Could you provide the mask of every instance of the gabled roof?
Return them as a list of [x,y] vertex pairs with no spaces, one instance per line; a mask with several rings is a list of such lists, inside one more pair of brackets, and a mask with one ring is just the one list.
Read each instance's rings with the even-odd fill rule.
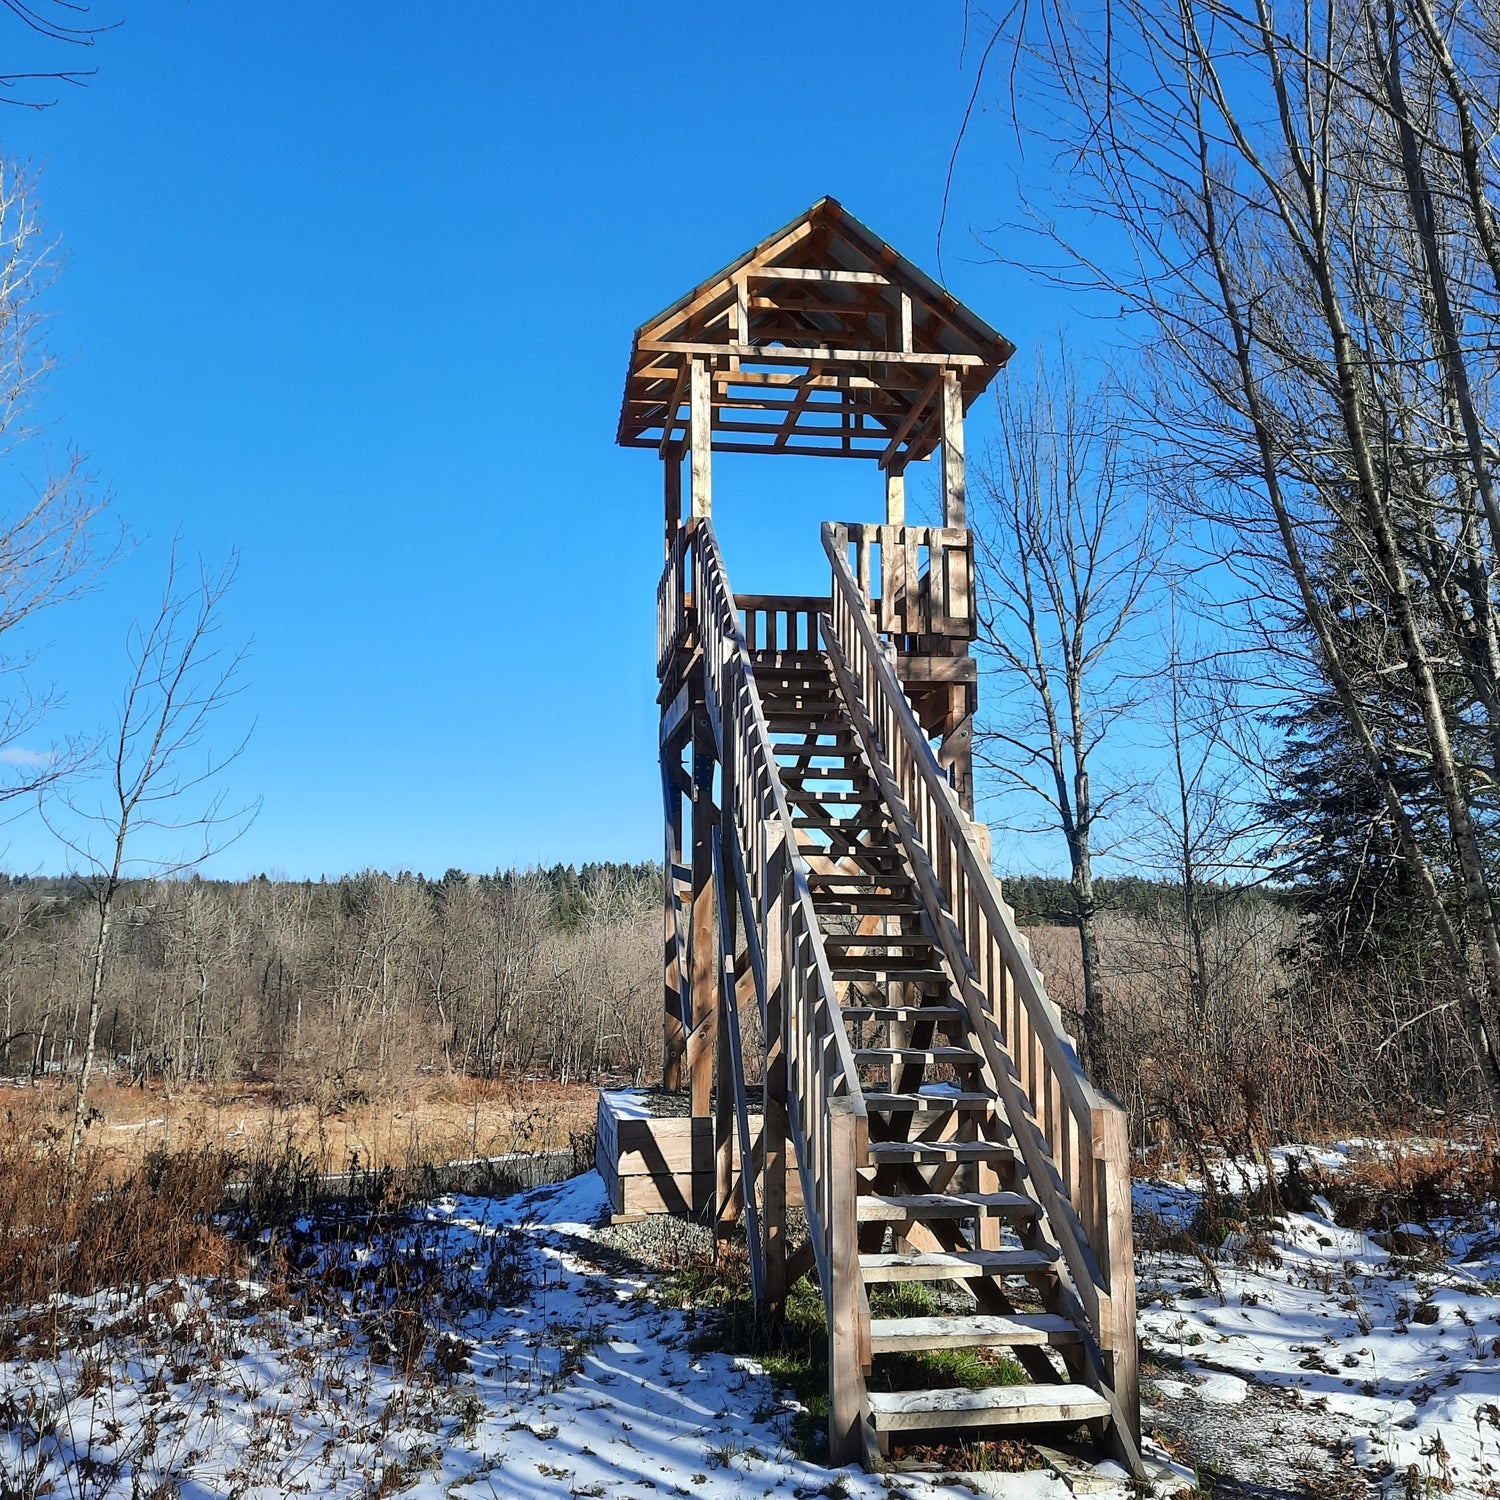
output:
[[974,402],[1015,347],[834,201],[827,197],[636,330],[617,437],[622,445],[664,447],[685,435],[690,364],[700,358],[712,369],[712,447],[719,451],[782,452],[872,458],[899,466],[927,456],[939,443],[942,372],[952,369],[960,378],[965,408]]

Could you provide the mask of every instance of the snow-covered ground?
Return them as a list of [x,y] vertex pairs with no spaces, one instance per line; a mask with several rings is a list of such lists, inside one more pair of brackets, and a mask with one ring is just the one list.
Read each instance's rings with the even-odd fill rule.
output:
[[[174,1284],[128,1304],[105,1297],[67,1304],[69,1333],[53,1348],[46,1319],[30,1321],[0,1367],[0,1493],[166,1497],[407,1494],[419,1497],[695,1496],[707,1500],[744,1496],[957,1497],[975,1493],[924,1475],[830,1471],[795,1457],[787,1440],[796,1409],[750,1359],[693,1352],[688,1317],[652,1302],[642,1279],[599,1264],[590,1236],[605,1207],[602,1182],[593,1174],[502,1200],[455,1198],[436,1202],[405,1243],[403,1283],[427,1272],[464,1291],[432,1304],[445,1327],[417,1347],[399,1313],[376,1315],[379,1281],[358,1304],[352,1288],[317,1312],[266,1285],[240,1283],[226,1302],[222,1288]],[[1069,1492],[1054,1475],[993,1476],[997,1493],[1020,1500],[1061,1500]],[[357,1249],[345,1256],[353,1281],[369,1266]]]
[[[291,1263],[320,1261],[319,1276],[279,1277],[270,1245],[261,1282],[172,1282],[138,1298],[70,1299],[0,1331],[0,1495],[94,1497],[329,1496],[573,1497],[909,1495],[929,1500],[984,1492],[1026,1500],[1060,1500],[1069,1492],[1054,1474],[975,1476],[963,1485],[936,1474],[831,1472],[797,1457],[789,1440],[797,1408],[750,1359],[695,1351],[693,1317],[653,1301],[646,1273],[625,1269],[594,1238],[605,1207],[601,1181],[593,1174],[505,1199],[443,1198],[374,1251],[358,1240],[328,1244],[305,1222],[280,1250]],[[1163,1433],[1186,1460],[1229,1479],[1223,1494],[1500,1496],[1500,1234],[1489,1210],[1379,1235],[1338,1227],[1326,1201],[1231,1236],[1219,1250],[1195,1250],[1181,1233],[1201,1203],[1200,1185],[1188,1178],[1136,1186],[1146,1430]],[[1335,1174],[1350,1161],[1349,1148],[1296,1152]]]
[[[1377,1236],[1337,1225],[1325,1198],[1305,1212],[1287,1212],[1259,1233],[1240,1231],[1213,1255],[1142,1251],[1137,1260],[1143,1357],[1167,1374],[1146,1382],[1146,1428],[1166,1417],[1191,1438],[1201,1424],[1199,1452],[1248,1481],[1299,1475],[1326,1483],[1340,1474],[1393,1494],[1500,1496],[1500,1240],[1492,1211],[1401,1226]],[[1190,1178],[1179,1184],[1142,1182],[1135,1187],[1139,1239],[1145,1244],[1189,1223],[1200,1202],[1200,1184]],[[1331,1148],[1290,1148],[1274,1153],[1280,1173],[1291,1156],[1337,1176],[1371,1142]],[[1360,1493],[1314,1488],[1309,1493]]]

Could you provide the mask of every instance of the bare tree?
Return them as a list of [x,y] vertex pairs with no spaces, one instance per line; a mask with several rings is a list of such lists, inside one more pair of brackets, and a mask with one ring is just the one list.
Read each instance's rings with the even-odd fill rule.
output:
[[96,525],[107,503],[85,473],[80,455],[70,451],[54,463],[39,414],[39,401],[55,363],[45,343],[43,300],[57,273],[58,246],[42,227],[37,207],[35,177],[28,169],[0,158],[0,467],[16,499],[0,508],[0,674],[6,689],[0,696],[0,802],[28,794],[76,769],[89,748],[77,740],[44,749],[28,743],[57,699],[55,691],[30,680],[37,651],[23,642],[25,626],[47,611],[79,597],[117,553],[119,545],[101,544]]
[[[1047,0],[1013,16],[1033,96],[1016,113],[1068,153],[1069,203],[1114,227],[1085,241],[1045,222],[1063,277],[1105,290],[1144,325],[1152,409],[1205,518],[1222,528],[1225,562],[1247,586],[1245,624],[1288,683],[1332,690],[1420,894],[1443,967],[1462,978],[1463,1013],[1475,1062],[1500,1108],[1500,922],[1490,858],[1500,784],[1500,643],[1493,592],[1500,561],[1500,511],[1490,466],[1497,428],[1492,353],[1500,322],[1500,239],[1496,233],[1497,42],[1491,7],[1466,0],[1444,10],[1377,0],[1308,3],[1112,0],[1086,16]],[[1381,622],[1380,631],[1350,629],[1350,617]],[[1101,246],[1125,248],[1117,263]]]
[[[79,864],[78,877],[88,888],[95,914],[83,1044],[68,1157],[70,1181],[86,1124],[88,1092],[94,1066],[108,951],[117,902],[127,881],[143,873],[166,879],[192,869],[244,831],[259,805],[227,810],[224,789],[214,786],[224,769],[242,753],[246,739],[216,758],[205,742],[213,718],[239,691],[245,648],[227,649],[217,642],[222,606],[236,574],[234,557],[216,577],[202,570],[194,587],[181,586],[174,543],[161,602],[149,624],[133,624],[126,644],[130,665],[106,768],[110,791],[97,806],[86,808],[71,791],[63,804],[72,816],[65,827],[43,806],[48,825]],[[171,845],[136,856],[131,845],[144,834]]]
[[[99,35],[119,24],[93,22],[91,6],[78,0],[0,0],[0,7],[15,24],[13,29],[19,34],[28,33],[44,44],[55,44],[63,48],[88,49],[94,46]],[[80,87],[93,75],[94,69],[40,69],[0,73],[0,103],[44,110],[56,103],[56,96],[48,97],[42,91],[42,85],[60,83]]]
[[1040,363],[1031,379],[1008,381],[997,394],[999,435],[976,471],[974,524],[979,602],[979,649],[998,672],[989,712],[976,734],[977,758],[1000,789],[1020,792],[1046,809],[1045,821],[1066,843],[1082,956],[1084,1045],[1087,1057],[1097,1058],[1102,1014],[1094,868],[1110,818],[1133,783],[1118,764],[1103,766],[1110,740],[1141,699],[1141,677],[1131,656],[1159,566],[1163,538],[1152,503],[1136,479],[1128,443],[1123,392],[1107,377],[1086,383],[1063,344],[1051,369]]

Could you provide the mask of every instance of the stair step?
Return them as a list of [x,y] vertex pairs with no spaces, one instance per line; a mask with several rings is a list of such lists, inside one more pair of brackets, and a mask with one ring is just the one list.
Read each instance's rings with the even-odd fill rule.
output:
[[944,1193],[859,1196],[857,1200],[857,1219],[862,1222],[886,1222],[916,1220],[972,1218],[977,1214],[1010,1218],[1033,1218],[1040,1211],[1035,1201],[1023,1194],[1008,1192],[991,1193]]
[[955,1067],[983,1067],[983,1059],[967,1047],[947,1046],[934,1046],[925,1048],[913,1047],[896,1048],[892,1047],[857,1048],[854,1052],[856,1063],[873,1064],[918,1064],[923,1065],[945,1063]]
[[825,948],[830,950],[869,946],[910,948],[931,951],[935,946],[934,940],[921,934],[909,933],[854,933],[850,934],[824,934]]
[[1027,1385],[977,1389],[943,1389],[892,1393],[870,1392],[868,1398],[871,1421],[877,1432],[1052,1423],[1073,1423],[1110,1416],[1110,1404],[1090,1387],[1078,1385]]
[[792,710],[768,707],[766,713],[768,729],[773,736],[782,734],[799,735],[836,736],[845,735],[849,732],[845,723],[830,717],[824,712],[802,714]]
[[902,982],[921,984],[947,984],[947,977],[943,970],[926,967],[905,967],[897,963],[873,962],[868,958],[841,958],[830,954],[829,961],[835,981]]
[[[837,746],[821,747],[831,751],[836,748],[854,753],[856,743],[854,731],[846,725],[836,723],[825,725],[814,722],[805,724],[788,722],[779,730],[771,725],[771,733],[811,735],[835,740]],[[793,743],[772,745],[774,754],[793,756],[806,751],[806,746]]]
[[955,1110],[977,1110],[988,1109],[997,1103],[992,1095],[975,1092],[929,1093],[920,1094],[865,1091],[863,1096],[868,1109],[893,1113],[948,1112]]
[[866,1284],[906,1281],[966,1280],[984,1276],[1005,1275],[1032,1270],[1046,1270],[1058,1260],[1058,1252],[1049,1247],[1045,1249],[1036,1248],[895,1254],[862,1254],[859,1258],[861,1273]]
[[835,892],[824,892],[818,897],[819,910],[831,915],[877,915],[918,916],[925,910],[920,904],[890,896],[852,894],[846,895]]
[[816,806],[848,806],[875,805],[882,801],[878,792],[865,790],[861,791],[793,791],[788,798],[795,808],[810,804]]
[[967,1022],[967,1011],[960,1007],[945,1005],[921,1006],[881,1006],[851,1005],[840,1008],[846,1021],[905,1022],[930,1020],[946,1028],[957,1022]]
[[878,876],[864,870],[808,872],[807,878],[810,888],[825,889],[858,884],[873,887],[867,891],[846,892],[841,899],[856,899],[862,896],[879,898],[895,894],[875,887],[913,888],[913,881],[905,875]]
[[804,830],[841,831],[886,834],[890,828],[889,821],[882,812],[879,817],[869,817],[856,813],[839,818],[819,805],[809,809],[806,804],[799,803],[792,809],[794,826],[799,832]]
[[969,1347],[1032,1346],[1078,1343],[1081,1333],[1069,1320],[1054,1313],[872,1319],[869,1326],[872,1353],[932,1350]]
[[1012,1148],[1001,1143],[986,1141],[954,1141],[872,1142],[868,1146],[869,1159],[874,1164],[901,1163],[930,1164],[953,1162],[973,1162],[1002,1163],[1014,1158]]

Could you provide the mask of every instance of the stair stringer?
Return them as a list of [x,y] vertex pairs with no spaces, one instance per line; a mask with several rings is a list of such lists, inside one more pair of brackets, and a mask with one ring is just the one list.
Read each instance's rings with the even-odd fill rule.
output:
[[[969,1034],[979,1047],[991,1082],[1004,1109],[1026,1175],[1028,1188],[1062,1251],[1069,1278],[1058,1277],[1052,1288],[1037,1286],[1053,1311],[1067,1317],[1080,1332],[1081,1375],[1110,1406],[1110,1419],[1106,1439],[1118,1458],[1138,1477],[1146,1474],[1130,1422],[1107,1376],[1098,1330],[1110,1313],[1102,1273],[1066,1191],[958,929],[929,857],[876,733],[831,620],[825,617],[823,632],[825,650],[845,706],[907,858],[929,920],[969,1017]],[[1078,1282],[1085,1281],[1093,1290],[1096,1310],[1092,1319],[1079,1294]],[[896,708],[904,707],[917,734],[922,735],[913,709],[903,693]]]

